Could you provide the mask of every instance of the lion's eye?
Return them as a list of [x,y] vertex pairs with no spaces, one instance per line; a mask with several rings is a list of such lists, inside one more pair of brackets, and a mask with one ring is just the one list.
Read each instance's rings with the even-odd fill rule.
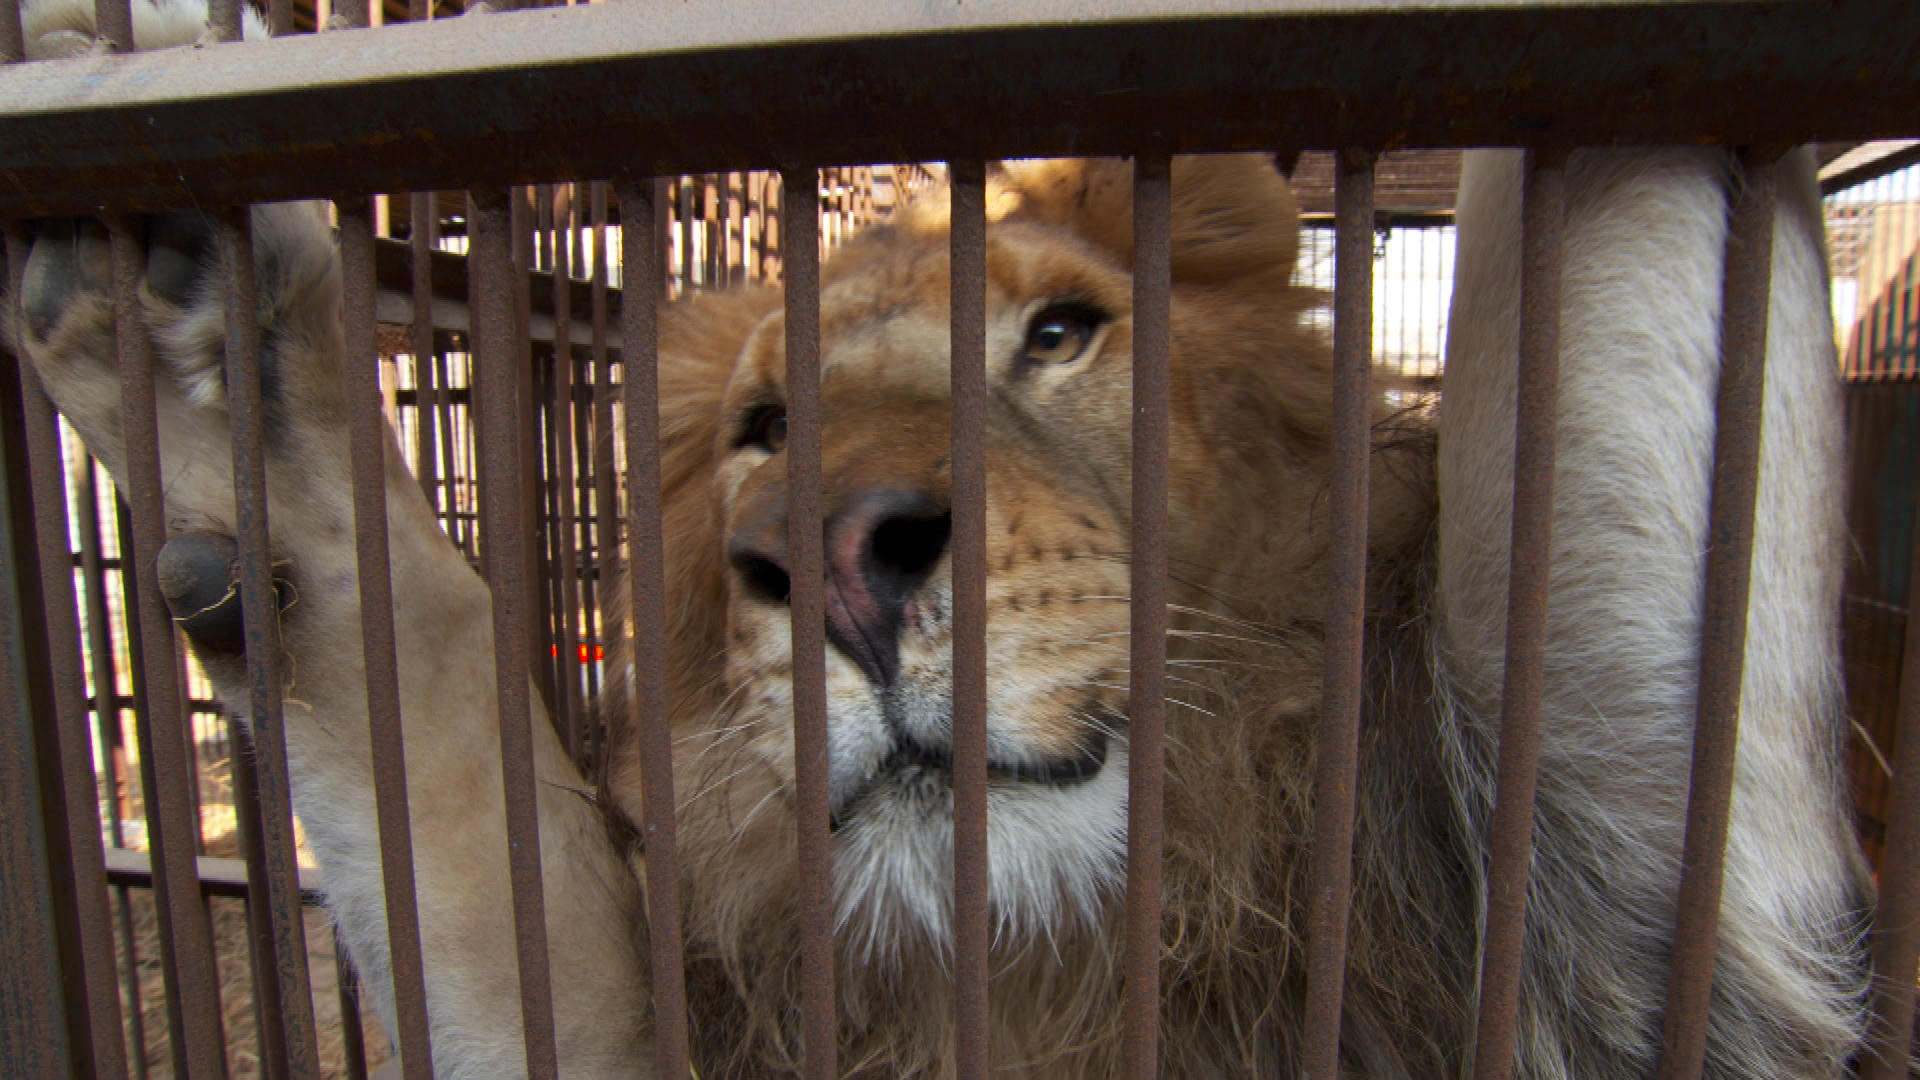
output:
[[1041,311],[1029,325],[1022,359],[1032,365],[1058,365],[1072,362],[1081,356],[1105,317],[1103,313],[1081,304],[1055,304]]
[[787,434],[787,416],[783,406],[773,405],[762,405],[749,410],[745,415],[738,437],[735,442],[736,447],[755,445],[770,453],[777,453],[785,446]]

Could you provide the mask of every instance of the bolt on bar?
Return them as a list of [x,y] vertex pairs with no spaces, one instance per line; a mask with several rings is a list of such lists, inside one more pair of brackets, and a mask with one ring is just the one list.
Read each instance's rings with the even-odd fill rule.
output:
[[[664,182],[645,178],[617,184],[621,217],[624,305],[622,310],[625,440],[629,509],[629,615],[633,626],[632,719],[640,740],[642,774],[642,837],[646,854],[646,879],[656,1064],[662,1080],[676,1080],[690,1073],[672,753],[673,743],[669,720],[667,645],[663,620],[668,609],[664,569],[657,344],[659,279],[664,275],[656,240],[655,201],[664,196]],[[601,507],[602,566],[610,571],[612,501]],[[597,349],[605,353],[605,290],[596,287],[595,312]],[[604,250],[596,255],[596,285],[604,286]],[[596,192],[595,220],[605,222],[604,192]],[[609,487],[612,469],[610,458],[605,467]],[[611,437],[602,440],[611,454]]]
[[[18,586],[25,581],[11,528],[0,528],[0,710],[0,823],[0,896],[12,911],[42,911],[54,901],[45,842],[46,826],[36,764],[36,711],[27,675],[26,608]],[[0,1058],[26,1075],[67,1076],[73,1071],[53,928],[48,919],[7,917],[0,924]],[[0,447],[0,494],[9,508],[19,500],[14,490],[23,478],[23,447],[6,438]],[[19,302],[28,239],[18,224],[5,225],[9,272],[8,298]],[[8,8],[0,23],[18,25],[17,12]],[[0,49],[8,45],[0,28]]]
[[524,525],[527,517],[519,425],[525,371],[516,320],[517,296],[522,290],[514,258],[512,195],[503,188],[470,191],[470,305],[474,315],[474,406],[480,414],[482,552],[492,598],[493,632],[510,876],[528,1073],[537,1080],[554,1080],[558,1073],[547,941],[531,726],[533,719],[529,659],[529,556]]
[[987,765],[986,646],[986,436],[987,390],[985,328],[986,290],[984,166],[978,161],[950,162],[950,352],[952,473],[951,502],[952,617],[953,921],[955,968],[955,1042],[958,1080],[986,1080],[990,1061],[988,996],[990,935]]
[[1350,898],[1364,631],[1368,482],[1372,418],[1371,373],[1374,153],[1348,149],[1337,155],[1335,186],[1334,380],[1328,539],[1328,602],[1325,630],[1324,696],[1317,743],[1305,1026],[1307,1034],[1306,1073],[1315,1080],[1337,1080]]
[[[18,390],[25,454],[26,497],[31,501],[35,552],[17,563],[22,568],[38,566],[38,582],[18,581],[22,598],[34,597],[40,610],[40,632],[28,631],[22,639],[41,652],[38,665],[49,683],[35,738],[40,753],[48,848],[54,893],[53,917],[65,979],[66,1003],[76,1067],[100,1075],[124,1075],[126,1064],[102,852],[101,831],[80,644],[79,620],[73,584],[65,469],[56,413],[31,365],[21,358],[18,364]],[[23,261],[27,246],[16,249]]]
[[1124,1060],[1129,1076],[1145,1080],[1159,1076],[1161,897],[1164,810],[1164,735],[1166,712],[1166,643],[1169,619],[1167,573],[1170,403],[1171,163],[1166,154],[1141,154],[1135,158],[1133,184],[1133,318],[1130,656],[1128,750],[1129,786],[1123,1018]]
[[[1871,1051],[1863,1064],[1863,1080],[1905,1080],[1909,1075],[1908,1065],[1915,1007],[1915,971],[1920,952],[1920,627],[1909,621],[1902,658],[1895,770],[1889,802],[1891,807],[1874,921],[1873,959],[1874,987]],[[1920,530],[1916,532],[1910,568],[1908,613],[1920,611]]]
[[[195,865],[198,821],[191,802],[192,762],[188,760],[185,704],[171,618],[153,573],[140,572],[135,600],[148,708],[139,727],[139,749],[153,879],[174,1074],[213,1077],[225,1076],[224,1038],[217,994],[218,979],[209,925]],[[135,300],[146,261],[140,220],[113,214],[105,220],[110,234],[114,305],[128,499],[134,544],[122,557],[150,570],[166,540],[164,488],[159,452],[156,392],[151,346]]]
[[1739,155],[1743,182],[1732,199],[1727,236],[1721,323],[1722,358],[1718,390],[1694,742],[1680,888],[1658,1080],[1690,1080],[1699,1076],[1704,1063],[1742,686],[1757,489],[1776,181],[1774,158],[1748,151]]
[[259,968],[271,976],[260,1003],[266,1022],[274,1019],[272,998],[277,997],[290,1077],[318,1077],[319,1063],[306,960],[304,922],[298,884],[281,693],[279,607],[273,583],[269,533],[261,362],[262,338],[259,322],[250,208],[218,212],[215,229],[227,280],[225,370],[235,492],[239,584],[249,698],[245,720],[256,751],[252,756],[258,808],[240,807],[238,813],[256,816],[263,859],[249,858],[250,909],[264,908],[271,931],[271,964]]
[[1491,856],[1475,1054],[1474,1080],[1504,1080],[1511,1075],[1521,976],[1544,680],[1546,619],[1551,563],[1554,471],[1556,451],[1564,175],[1560,156],[1529,150],[1522,199],[1521,309],[1507,628],[1496,802],[1490,839]]
[[[837,1028],[833,957],[832,862],[825,659],[819,268],[818,173],[812,168],[782,170],[783,203],[791,208],[783,245],[789,425],[788,433],[789,537],[797,835],[801,885],[802,997],[805,1073],[809,1080],[826,1080],[837,1075]],[[631,305],[645,302],[634,292]]]
[[345,320],[345,374],[353,489],[356,563],[375,801],[399,1052],[407,1080],[432,1080],[433,1062],[420,937],[396,649],[385,482],[388,440],[382,413],[374,314],[374,243],[370,201],[363,198],[338,203]]

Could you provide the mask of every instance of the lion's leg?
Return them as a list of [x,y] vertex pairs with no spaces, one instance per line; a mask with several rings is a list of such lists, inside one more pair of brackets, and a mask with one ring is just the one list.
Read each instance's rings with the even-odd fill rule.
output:
[[[289,203],[252,211],[261,308],[270,526],[276,562],[285,561],[294,591],[283,617],[286,735],[295,806],[322,866],[330,906],[389,1023],[393,1009],[368,739],[342,371],[339,270],[321,206]],[[522,1060],[487,589],[442,534],[388,433],[386,487],[413,840],[436,1065],[446,1075],[509,1076]],[[636,907],[632,883],[543,714],[532,718],[555,1001],[563,1061],[577,1074],[635,1073],[646,994],[631,928]],[[224,291],[208,223],[191,213],[148,222],[144,277],[134,302],[154,350],[168,528],[230,532],[234,504],[221,357]],[[66,222],[36,228],[12,335],[57,404],[124,484],[126,476],[105,234],[97,225]],[[244,664],[205,634],[195,644],[225,700],[245,701]]]
[[[1521,1072],[1560,1076],[1577,1060],[1581,1077],[1643,1076],[1658,1037],[1685,809],[1699,639],[1729,185],[1739,182],[1726,155],[1707,151],[1576,153],[1568,163],[1556,487],[1546,689]],[[1841,427],[1817,196],[1809,157],[1795,154],[1782,165],[1774,240],[1760,497],[1742,717],[1718,966],[1711,1075],[1833,1075],[1854,1041],[1859,977],[1848,959],[1858,880],[1836,779],[1838,562]],[[1517,153],[1475,155],[1462,178],[1457,275],[1442,420],[1439,652],[1449,688],[1476,743],[1463,749],[1467,787],[1491,799],[1486,762],[1498,723],[1507,580],[1518,323],[1521,165]],[[1484,829],[1486,802],[1466,808]]]

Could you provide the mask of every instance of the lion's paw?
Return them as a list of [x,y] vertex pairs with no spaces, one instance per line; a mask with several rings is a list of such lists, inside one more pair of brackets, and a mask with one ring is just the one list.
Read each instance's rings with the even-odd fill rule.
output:
[[[227,277],[213,220],[203,213],[188,211],[154,215],[129,225],[139,247],[137,286],[121,301],[133,305],[132,322],[151,350],[169,519],[179,522],[230,522],[232,499],[225,357]],[[316,451],[337,442],[345,426],[340,371],[339,274],[329,231],[319,204],[276,204],[251,210],[263,405],[268,419],[268,458],[312,460]],[[31,226],[19,297],[6,303],[8,335],[18,354],[31,363],[53,401],[121,484],[127,481],[109,234],[99,222],[58,218]],[[319,452],[322,464],[339,455]]]

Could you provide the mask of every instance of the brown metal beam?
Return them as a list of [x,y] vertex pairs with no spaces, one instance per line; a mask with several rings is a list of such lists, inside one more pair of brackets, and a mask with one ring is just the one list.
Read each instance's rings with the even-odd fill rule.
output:
[[1567,0],[1525,6],[1464,0],[1400,4],[1363,0],[1300,0],[1281,9],[1251,0],[1108,0],[1095,23],[1074,0],[991,6],[930,6],[911,0],[742,1],[727,5],[587,5],[126,56],[87,56],[0,70],[0,217],[88,212],[103,203],[142,208],[356,193],[375,175],[394,190],[426,190],[633,172],[664,174],[825,161],[902,161],[1027,155],[1269,149],[1278,142],[1307,147],[1722,141],[1737,143],[1911,136],[1920,92],[1920,21],[1905,0],[1698,0],[1661,4]]

